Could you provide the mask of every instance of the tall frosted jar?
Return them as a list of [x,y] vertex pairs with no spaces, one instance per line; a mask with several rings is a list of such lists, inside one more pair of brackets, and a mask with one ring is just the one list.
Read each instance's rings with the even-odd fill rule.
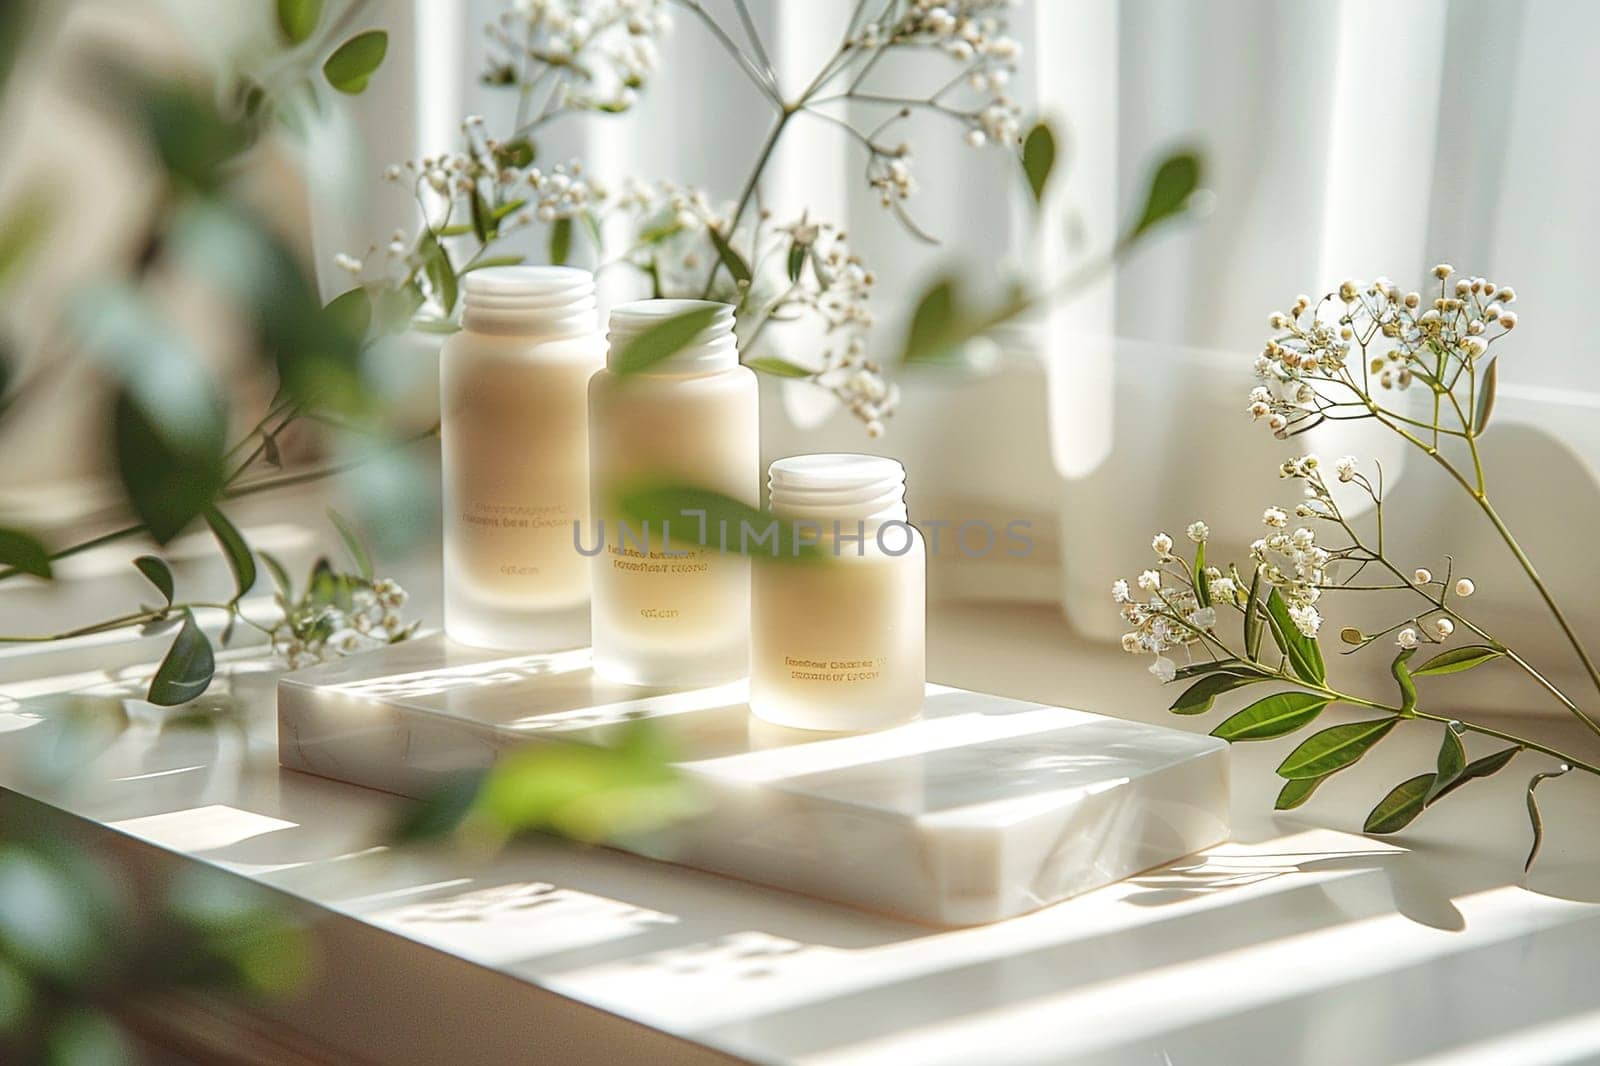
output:
[[463,275],[463,328],[446,342],[441,353],[441,413],[445,630],[449,637],[462,643],[496,649],[542,651],[583,646],[588,636],[589,567],[572,543],[574,522],[587,523],[589,498],[587,382],[604,361],[605,345],[598,323],[594,279],[589,272],[565,267],[513,267],[484,268]]
[[881,729],[912,721],[922,713],[925,687],[925,548],[920,534],[907,522],[904,467],[889,458],[849,454],[798,455],[774,461],[769,470],[771,508],[790,544],[816,543],[818,559],[754,554],[750,710],[763,721],[798,729],[851,732]]
[[[753,372],[739,364],[731,306],[695,300],[646,300],[617,306],[610,314],[608,365],[589,382],[593,530],[585,530],[583,550],[599,549],[590,559],[593,587],[592,632],[595,672],[610,680],[650,686],[712,685],[742,678],[748,673],[750,569],[731,530],[728,552],[722,552],[717,528],[708,528],[709,548],[663,543],[660,527],[643,528],[621,510],[623,495],[644,488],[674,486],[711,490],[757,507],[760,473],[757,381]],[[716,308],[711,324],[678,352],[641,370],[620,374],[621,357],[635,337],[665,320],[701,308]],[[700,533],[698,518],[667,516],[678,533]]]

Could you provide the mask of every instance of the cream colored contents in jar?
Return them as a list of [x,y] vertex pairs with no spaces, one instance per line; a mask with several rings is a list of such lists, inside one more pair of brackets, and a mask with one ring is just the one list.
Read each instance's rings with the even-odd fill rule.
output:
[[809,524],[801,539],[817,538],[820,558],[804,561],[754,554],[750,710],[764,721],[794,728],[831,731],[860,731],[885,728],[915,719],[922,712],[925,684],[925,552],[920,534],[906,522],[903,468],[892,459],[856,455],[806,455],[777,460],[770,470],[772,510],[788,531],[797,520]]
[[[631,339],[660,321],[702,307],[720,308],[710,327],[678,353],[640,372],[620,375],[613,366],[596,374],[589,385],[594,530],[585,529],[584,550],[604,543],[592,560],[594,669],[609,680],[656,686],[710,685],[738,679],[748,672],[749,563],[738,551],[737,531],[730,531],[729,551],[722,552],[717,529],[709,529],[709,548],[664,543],[659,524],[646,529],[619,505],[630,491],[668,486],[708,489],[756,507],[759,494],[758,388],[754,373],[738,363],[731,306],[684,300],[647,300],[615,307],[610,322],[611,359],[615,360]],[[698,519],[673,515],[667,517],[676,534],[700,534]]]
[[447,342],[441,354],[441,428],[443,468],[445,627],[451,639],[476,646],[535,651],[582,646],[588,636],[589,562],[574,548],[574,523],[588,523],[587,382],[604,359],[604,342],[598,328],[593,279],[586,271],[554,267],[509,267],[479,270],[464,276],[463,329]]

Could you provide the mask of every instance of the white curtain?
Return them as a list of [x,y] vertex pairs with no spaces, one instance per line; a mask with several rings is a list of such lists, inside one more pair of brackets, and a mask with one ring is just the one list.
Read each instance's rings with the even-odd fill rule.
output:
[[[1206,157],[1209,215],[1165,230],[1041,321],[1006,334],[996,366],[966,375],[903,372],[904,404],[884,440],[872,442],[805,384],[767,382],[764,415],[768,456],[806,450],[878,450],[907,461],[913,502],[924,518],[1034,521],[1035,552],[1026,558],[960,559],[936,568],[935,586],[950,594],[1061,601],[1079,628],[1104,635],[1116,621],[1100,606],[1109,576],[1141,563],[1150,531],[1202,516],[1235,540],[1282,490],[1269,473],[1285,451],[1241,418],[1248,362],[1265,339],[1267,313],[1354,276],[1418,284],[1437,260],[1517,286],[1522,321],[1502,366],[1501,420],[1541,428],[1505,442],[1512,470],[1551,465],[1550,449],[1576,448],[1575,483],[1562,491],[1592,500],[1600,368],[1585,330],[1589,252],[1600,240],[1589,102],[1600,96],[1600,5],[1541,0],[1032,0],[1013,9],[1013,29],[1027,51],[1016,87],[1027,111],[1053,116],[1063,133],[1063,168],[1044,219],[1035,220],[1005,152],[966,148],[956,128],[925,120],[908,129],[921,187],[911,206],[944,244],[929,251],[886,216],[861,181],[858,151],[822,123],[796,124],[771,172],[766,201],[783,213],[804,207],[841,221],[880,277],[878,344],[892,354],[915,294],[940,270],[993,278],[995,263],[1019,263],[1042,281],[1108,244],[1139,208],[1151,164],[1176,146],[1193,146]],[[541,138],[542,159],[579,158],[603,176],[669,177],[732,198],[773,118],[701,26],[680,10],[656,77],[631,115],[567,120]],[[414,39],[413,136],[393,143],[403,92],[361,101],[357,132],[385,130],[386,152],[367,144],[364,189],[384,160],[447,147],[462,112],[506,118],[510,101],[476,84],[481,24],[499,10],[498,0],[415,0],[385,7],[397,37]],[[791,90],[825,59],[852,5],[848,0],[755,0],[756,15],[784,82]],[[1387,446],[1358,434],[1322,435],[1318,450],[1367,454]],[[331,231],[375,222],[345,208],[327,229]],[[409,210],[403,202],[362,200],[368,214]],[[708,8],[732,26],[728,4],[708,0]],[[1457,554],[1493,553],[1470,539]],[[910,74],[886,70],[886,88]]]

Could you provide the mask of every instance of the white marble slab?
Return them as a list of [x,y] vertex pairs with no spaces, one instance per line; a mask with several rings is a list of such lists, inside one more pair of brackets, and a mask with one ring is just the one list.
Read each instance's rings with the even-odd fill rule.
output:
[[434,636],[288,675],[278,683],[279,759],[285,767],[410,796],[422,796],[462,771],[486,767],[506,748],[547,738],[603,744],[630,720],[649,716],[682,755],[679,766],[705,797],[705,812],[684,825],[626,847],[641,854],[939,925],[979,924],[1019,915],[1219,843],[1228,837],[1228,750],[1212,737],[930,684],[924,719],[892,730],[855,736],[778,730],[749,716],[743,683],[696,690],[653,690],[613,684],[593,675],[586,651],[522,657],[465,648]]

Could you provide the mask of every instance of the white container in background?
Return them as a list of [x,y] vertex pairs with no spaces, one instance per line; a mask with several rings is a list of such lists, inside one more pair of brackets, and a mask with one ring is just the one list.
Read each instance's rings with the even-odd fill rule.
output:
[[444,345],[440,358],[445,628],[450,638],[469,645],[510,650],[544,651],[583,646],[588,636],[589,568],[573,545],[573,522],[588,523],[587,382],[604,360],[604,341],[598,326],[594,279],[589,272],[568,267],[512,267],[485,268],[463,275],[463,328]]
[[904,468],[895,459],[861,454],[813,454],[775,460],[769,471],[771,510],[783,527],[782,544],[816,542],[817,558],[793,558],[792,550],[753,554],[752,648],[750,702],[752,712],[763,721],[793,728],[830,731],[867,731],[903,724],[920,716],[925,692],[925,551],[921,536],[907,521]]
[[[608,367],[595,375],[589,386],[593,529],[584,529],[583,549],[601,548],[590,560],[594,590],[592,628],[595,672],[612,681],[653,686],[712,685],[742,678],[748,673],[750,570],[736,543],[724,552],[713,530],[709,548],[664,544],[660,525],[644,526],[622,508],[625,494],[643,489],[686,487],[716,492],[754,508],[758,504],[760,468],[757,381],[754,373],[739,363],[732,306],[692,300],[644,300],[617,306],[610,315]],[[667,358],[632,374],[617,373],[620,357],[634,337],[665,320],[704,307],[718,308],[714,320],[692,342]],[[698,532],[695,518],[668,515],[669,522],[681,531]]]

